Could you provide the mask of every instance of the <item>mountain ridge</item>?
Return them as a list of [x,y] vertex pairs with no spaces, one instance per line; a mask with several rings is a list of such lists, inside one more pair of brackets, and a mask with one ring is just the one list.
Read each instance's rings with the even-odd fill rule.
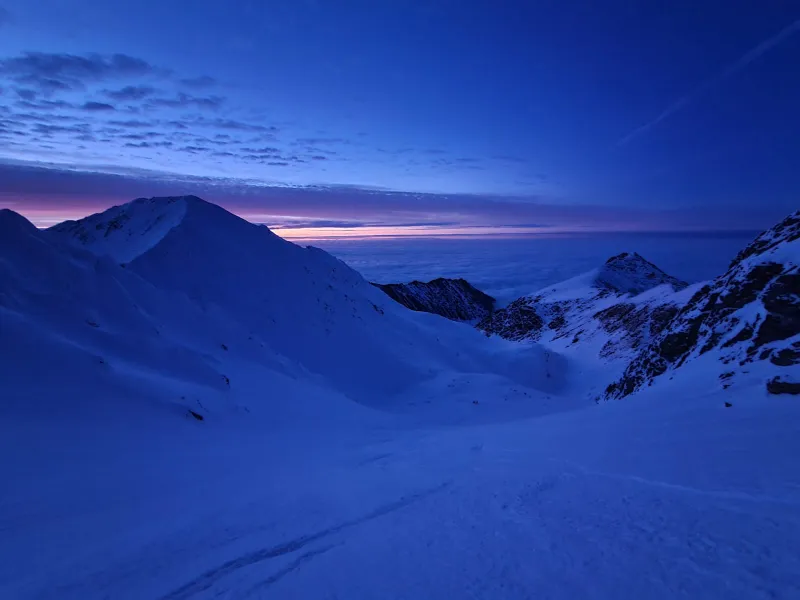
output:
[[[31,251],[0,256],[0,263],[18,271],[20,277],[5,280],[11,293],[25,298],[12,306],[6,301],[14,296],[0,296],[0,309],[16,311],[19,327],[42,328],[50,337],[70,340],[107,369],[155,378],[160,363],[159,379],[186,380],[195,390],[206,386],[203,403],[221,407],[242,397],[242,380],[253,381],[250,372],[268,369],[263,381],[274,381],[277,376],[311,381],[359,403],[398,406],[423,393],[435,397],[440,388],[459,381],[452,419],[473,418],[470,402],[491,384],[499,399],[541,395],[543,404],[508,405],[507,412],[552,409],[546,394],[559,386],[567,367],[559,367],[557,377],[547,373],[561,360],[542,348],[532,347],[517,355],[531,357],[531,369],[519,370],[499,346],[486,345],[479,332],[429,315],[407,311],[337,258],[317,248],[295,244],[196,197],[142,198],[86,218],[42,231],[30,226],[33,247],[45,248],[53,266],[43,269]],[[179,373],[171,371],[171,355],[189,362]],[[41,285],[35,291],[30,274],[42,274]],[[64,375],[66,382],[87,375],[82,371]],[[21,216],[5,218],[26,226]],[[166,383],[163,389],[175,389],[175,383]],[[73,291],[65,297],[59,286]]]
[[395,301],[412,310],[436,314],[455,321],[477,321],[484,318],[493,312],[496,300],[492,297],[478,289],[462,278],[445,278],[441,277],[425,282],[415,280],[408,283],[371,284],[380,289]]
[[715,355],[717,366],[711,369],[728,388],[736,377],[736,370],[724,366],[735,364],[741,369],[755,362],[769,364],[773,367],[766,370],[778,377],[788,376],[787,370],[800,363],[800,210],[761,234],[734,257],[727,271],[697,291],[664,331],[631,362],[620,379],[610,384],[603,395],[606,400],[623,398],[642,388],[653,384],[658,378],[710,353]]
[[598,357],[605,360],[623,359],[666,326],[686,297],[687,283],[667,274],[635,252],[625,252],[611,257],[600,267],[518,299],[479,322],[476,326],[488,335],[496,335],[514,341],[538,341],[555,345],[562,350],[593,342],[602,342],[597,349]]

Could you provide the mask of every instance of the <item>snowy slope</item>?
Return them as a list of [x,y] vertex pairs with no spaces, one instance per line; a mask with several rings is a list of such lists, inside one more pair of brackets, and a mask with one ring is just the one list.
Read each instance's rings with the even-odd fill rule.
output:
[[703,378],[719,378],[722,385],[727,388],[754,369],[759,373],[763,384],[788,393],[800,393],[800,212],[796,212],[771,229],[763,233],[738,255],[725,273],[697,291],[665,330],[631,362],[622,377],[608,388],[605,398],[621,398],[686,364],[702,358],[706,368]]
[[[0,599],[389,598],[660,598],[792,599],[800,596],[800,481],[795,458],[800,450],[800,405],[790,396],[768,396],[761,372],[743,372],[779,360],[792,338],[765,343],[771,358],[746,364],[732,389],[703,378],[714,352],[687,359],[681,368],[636,392],[637,402],[585,404],[582,394],[607,376],[607,364],[592,373],[569,355],[493,337],[435,315],[408,311],[324,251],[292,245],[195,198],[155,199],[117,208],[112,218],[136,223],[142,205],[150,222],[171,222],[139,243],[137,229],[114,228],[95,239],[71,235],[87,224],[41,232],[10,210],[0,214]],[[615,280],[615,291],[595,287],[597,273],[551,290],[551,304],[577,306],[588,286],[596,296],[583,336],[594,350],[643,329],[639,309],[683,303],[697,291],[657,281],[645,291]],[[748,295],[750,274],[769,262],[783,265],[757,293],[761,318],[754,340],[768,318],[782,335],[793,326],[796,231],[791,221],[738,258],[737,289]],[[566,323],[542,334],[552,346],[571,345]],[[629,304],[635,308],[596,318],[597,312]]]
[[577,348],[604,359],[629,359],[633,352],[647,342],[663,328],[689,298],[687,284],[668,275],[635,253],[623,253],[608,260],[602,267],[517,300],[478,323],[477,327],[485,332],[516,341],[525,340],[537,341],[562,350]]
[[[253,225],[212,204],[195,197],[141,199],[75,223],[46,231],[43,236],[54,244],[126,260],[125,269],[159,291],[173,295],[192,305],[197,329],[202,331],[207,315],[219,315],[243,334],[238,337],[220,336],[214,353],[231,363],[231,355],[251,346],[267,348],[295,371],[300,370],[318,376],[318,381],[360,402],[373,405],[403,407],[407,402],[405,395],[425,387],[436,390],[455,381],[468,381],[463,399],[477,397],[489,382],[522,399],[532,388],[549,395],[553,385],[545,370],[549,353],[539,348],[531,349],[533,368],[523,371],[507,368],[502,344],[488,345],[477,332],[432,316],[412,313],[395,303],[343,263],[317,248],[297,246],[280,238],[264,227]],[[83,236],[80,231],[104,231],[101,236]],[[237,388],[238,381],[226,372],[231,389]],[[106,227],[108,222],[123,223],[120,227]],[[531,401],[530,410],[543,410]]]
[[0,441],[5,489],[0,502],[0,597],[17,599],[268,598],[618,598],[775,598],[789,600],[800,595],[800,532],[797,457],[800,404],[786,397],[768,401],[762,386],[703,396],[691,387],[670,382],[661,390],[652,387],[638,402],[608,404],[536,419],[483,427],[407,429],[401,425],[336,420],[330,426],[273,428],[268,419],[199,424],[189,421],[169,424],[126,415],[90,427],[59,419],[19,424],[0,419]]
[[456,321],[475,321],[485,318],[494,310],[495,299],[479,290],[463,279],[438,278],[427,282],[413,281],[409,283],[373,284],[394,300],[412,310],[437,314]]
[[[117,399],[134,397],[155,405],[155,410],[173,413],[181,409],[235,411],[239,403],[231,392],[232,369],[256,365],[275,378],[297,378],[305,371],[284,358],[231,317],[218,310],[202,310],[182,294],[161,290],[106,257],[97,257],[82,249],[62,246],[15,213],[0,211],[0,379],[3,384],[3,400],[0,410],[15,412],[85,412],[123,410]],[[59,399],[53,398],[54,385],[62,389]]]
[[141,198],[125,205],[117,206],[77,221],[66,221],[51,228],[50,231],[61,234],[76,244],[85,246],[95,253],[108,255],[117,262],[125,263],[142,254],[157,244],[170,230],[178,225],[185,215],[188,203],[186,197],[174,197],[162,199]]

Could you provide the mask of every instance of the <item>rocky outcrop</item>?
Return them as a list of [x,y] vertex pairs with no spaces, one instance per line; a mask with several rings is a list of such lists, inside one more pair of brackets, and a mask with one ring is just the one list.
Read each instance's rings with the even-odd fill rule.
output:
[[612,358],[618,355],[621,349],[630,350],[637,350],[662,332],[679,311],[679,304],[667,301],[665,302],[646,302],[639,304],[624,302],[614,305],[595,314],[594,318],[600,321],[603,330],[612,336],[601,349],[600,356],[604,358]]
[[479,290],[463,279],[438,278],[428,282],[413,281],[406,284],[371,284],[383,291],[394,300],[412,310],[416,311],[433,313],[455,321],[478,321],[490,315],[494,309],[495,299]]
[[543,317],[539,314],[537,306],[526,297],[511,302],[507,307],[496,311],[479,322],[476,327],[489,335],[496,334],[506,339],[517,341],[528,339],[537,339],[545,324]]
[[[722,366],[735,363],[741,367],[757,361],[769,361],[772,365],[785,368],[797,364],[800,346],[800,282],[800,212],[796,212],[771,229],[763,233],[737,255],[727,272],[699,290],[671,321],[668,328],[633,360],[621,378],[607,388],[605,398],[622,398],[647,385],[663,374],[713,350]],[[731,385],[731,369],[724,369],[724,385]]]
[[767,382],[766,387],[768,393],[775,395],[781,395],[785,394],[792,395],[800,395],[800,382],[794,381],[789,381],[780,376],[776,376]]

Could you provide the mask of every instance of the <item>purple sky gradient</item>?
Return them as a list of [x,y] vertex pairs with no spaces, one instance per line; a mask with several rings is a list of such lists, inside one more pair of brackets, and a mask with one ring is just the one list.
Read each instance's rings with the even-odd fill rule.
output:
[[798,206],[797,166],[800,162],[800,80],[795,76],[800,55],[800,9],[793,3],[698,1],[573,3],[475,0],[280,0],[221,3],[217,0],[118,0],[110,10],[108,0],[0,0],[0,204],[25,214],[42,226],[141,197],[194,193],[251,219],[290,228],[292,235],[357,230],[363,235],[383,235],[388,229],[421,234],[504,234],[550,230],[750,230],[769,226]]
[[[40,226],[49,226],[66,219],[75,219],[142,196],[193,194],[219,204],[251,221],[279,228],[360,228],[366,232],[378,227],[418,229],[424,227],[500,234],[521,229],[535,231],[683,231],[750,230],[768,226],[782,216],[779,210],[721,211],[705,207],[693,209],[649,209],[637,207],[616,207],[559,203],[557,198],[488,195],[408,193],[346,186],[280,187],[221,180],[217,178],[176,177],[150,172],[136,171],[126,175],[50,168],[20,164],[0,164],[0,181],[4,182],[0,196],[0,206],[16,210]],[[475,228],[493,228],[501,231],[480,230]]]

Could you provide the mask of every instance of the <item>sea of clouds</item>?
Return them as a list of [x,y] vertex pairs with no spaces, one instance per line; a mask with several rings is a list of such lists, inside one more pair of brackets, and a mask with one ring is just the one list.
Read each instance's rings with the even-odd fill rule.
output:
[[425,281],[438,277],[462,277],[503,303],[598,267],[610,257],[623,252],[636,252],[668,273],[690,282],[706,280],[722,273],[736,254],[756,236],[757,232],[748,233],[636,234],[600,234],[512,238],[378,239],[314,241],[310,244],[322,248],[343,260],[370,280],[377,282],[407,282],[415,279]]

